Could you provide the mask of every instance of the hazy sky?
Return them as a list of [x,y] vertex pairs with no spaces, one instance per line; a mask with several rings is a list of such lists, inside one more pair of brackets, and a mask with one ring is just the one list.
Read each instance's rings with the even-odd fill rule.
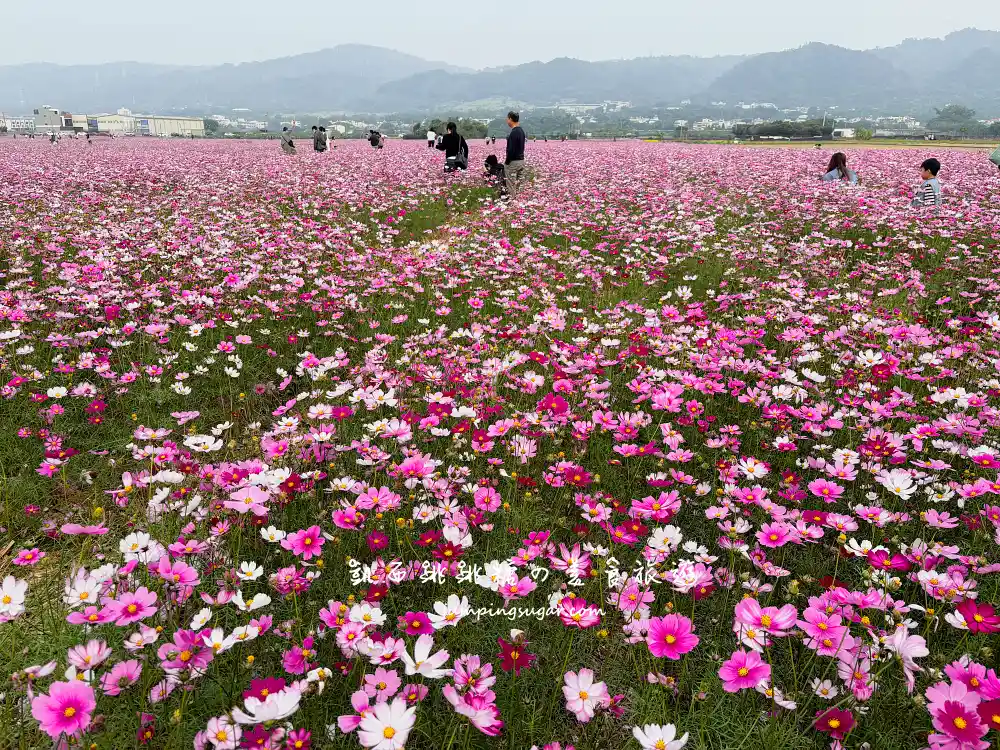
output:
[[595,0],[424,2],[417,0],[325,0],[284,3],[271,0],[174,0],[86,2],[81,0],[4,0],[0,18],[0,64],[28,62],[91,63],[127,60],[182,64],[209,64],[267,59],[349,43],[373,44],[472,68],[572,56],[591,60],[667,54],[706,55],[776,51],[816,40],[856,48],[893,45],[908,37],[942,36],[960,28],[1000,29],[1000,3],[995,0],[872,0],[866,3],[806,2],[799,0],[716,0],[709,2],[666,0],[630,0],[626,3]]

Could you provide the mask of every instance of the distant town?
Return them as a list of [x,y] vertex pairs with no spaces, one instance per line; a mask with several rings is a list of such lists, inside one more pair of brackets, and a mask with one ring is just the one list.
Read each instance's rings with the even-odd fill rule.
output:
[[[567,137],[571,139],[629,137],[696,140],[740,137],[760,139],[823,138],[846,139],[894,138],[914,139],[1000,137],[1000,118],[977,119],[973,110],[952,103],[923,119],[910,115],[868,115],[857,111],[843,112],[834,106],[821,109],[814,107],[779,108],[772,102],[751,102],[695,104],[688,100],[661,107],[634,107],[630,101],[606,101],[595,103],[568,102],[547,106],[523,106],[525,121],[533,137]],[[110,136],[148,136],[193,138],[216,137],[266,137],[276,135],[284,126],[296,131],[316,125],[324,125],[334,137],[347,138],[360,137],[375,128],[388,137],[423,137],[427,120],[423,114],[263,113],[240,107],[227,112],[144,114],[122,108],[113,113],[82,114],[43,104],[25,116],[0,113],[0,134],[88,134]],[[442,117],[461,118],[469,136],[504,135],[507,127],[498,113],[517,103],[500,102],[494,107],[441,112]]]

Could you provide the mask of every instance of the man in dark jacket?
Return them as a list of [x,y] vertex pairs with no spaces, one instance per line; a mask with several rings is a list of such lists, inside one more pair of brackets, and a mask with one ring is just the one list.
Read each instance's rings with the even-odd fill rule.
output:
[[445,152],[446,159],[445,166],[445,171],[452,172],[458,169],[467,169],[468,163],[469,147],[463,136],[457,133],[457,125],[451,121],[447,126],[446,132],[437,145],[437,149]]
[[511,130],[507,139],[505,166],[505,170],[508,192],[516,195],[516,189],[523,175],[525,164],[525,149],[526,137],[524,131],[519,123],[519,113],[511,111],[507,117],[507,123]]

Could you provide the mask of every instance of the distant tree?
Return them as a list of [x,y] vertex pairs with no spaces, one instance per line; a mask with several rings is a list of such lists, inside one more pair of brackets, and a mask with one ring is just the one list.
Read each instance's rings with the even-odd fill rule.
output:
[[8,129],[6,124],[2,124],[4,125],[0,125],[0,133],[4,133],[8,132]]
[[1000,136],[1000,120],[990,125],[987,131],[990,136]]
[[974,120],[976,112],[975,110],[965,106],[956,104],[950,104],[940,109],[935,108],[937,118],[951,122],[969,122]]
[[211,135],[217,134],[220,129],[220,125],[218,121],[214,119],[208,118],[204,118],[203,121],[206,134]]
[[935,109],[936,115],[928,123],[928,129],[966,136],[981,131],[982,127],[975,119],[976,111],[966,106],[955,104],[951,104],[939,109]]
[[855,139],[865,141],[871,140],[873,138],[874,134],[872,130],[865,128],[859,128],[855,130]]

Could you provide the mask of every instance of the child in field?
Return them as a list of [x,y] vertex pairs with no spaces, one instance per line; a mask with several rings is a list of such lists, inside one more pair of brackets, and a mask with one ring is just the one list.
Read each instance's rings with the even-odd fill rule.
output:
[[487,182],[497,187],[501,198],[507,197],[506,181],[504,165],[500,164],[496,155],[490,154],[485,161],[485,175]]
[[827,168],[828,171],[820,178],[824,181],[846,181],[855,186],[859,181],[857,173],[847,167],[847,156],[842,152],[837,152],[832,156]]
[[935,158],[931,158],[924,161],[921,166],[921,176],[923,181],[917,190],[911,205],[915,207],[939,207],[942,202],[941,186],[937,176],[941,167],[940,161]]

